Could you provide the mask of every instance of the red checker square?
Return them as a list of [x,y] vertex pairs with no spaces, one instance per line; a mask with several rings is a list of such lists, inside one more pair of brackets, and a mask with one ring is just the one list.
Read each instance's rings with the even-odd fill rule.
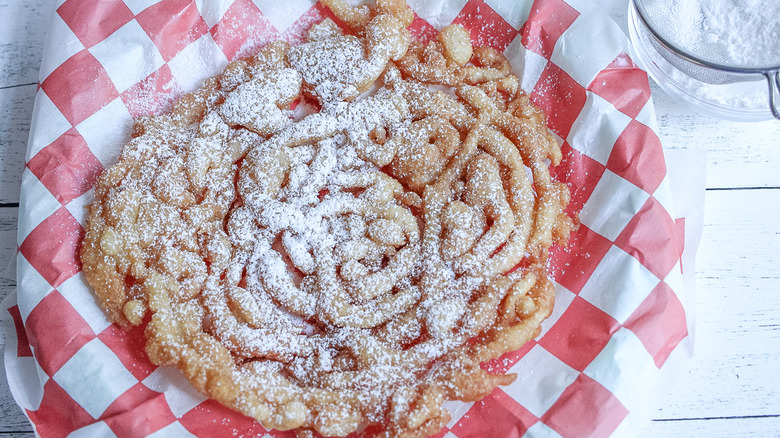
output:
[[199,13],[195,1],[191,0],[164,0],[147,8],[138,14],[136,20],[153,41],[166,62],[170,60],[185,47],[208,32],[208,26]]
[[648,101],[651,93],[647,74],[637,66],[624,51],[611,63],[605,69],[598,73],[587,89],[593,92],[611,103],[620,111],[633,118],[637,116]]
[[549,128],[562,138],[567,138],[573,124],[579,115],[586,102],[587,97],[586,90],[567,73],[556,65],[550,62],[546,66],[540,78],[531,94],[531,100],[545,112]]
[[103,169],[102,164],[92,153],[88,145],[75,128],[71,128],[52,143],[40,151],[28,162],[27,166],[46,188],[64,205],[83,194],[93,186]]
[[559,38],[571,25],[580,14],[563,0],[549,0],[547,1],[536,1],[530,11],[528,19],[521,30],[522,34],[521,42],[525,48],[549,59]]
[[[267,432],[260,423],[249,417],[232,410],[226,407],[213,399],[209,399],[200,404],[182,416],[179,421],[188,431],[198,436],[212,436],[217,437],[228,436],[232,436],[235,431],[239,431],[245,436],[259,436]],[[294,433],[289,436],[295,437]]]
[[576,370],[583,371],[608,343],[612,334],[619,329],[620,325],[616,320],[581,297],[576,296],[570,305],[558,320],[538,343],[545,349]]
[[616,245],[631,255],[656,276],[662,279],[668,275],[681,256],[683,236],[679,234],[678,228],[666,209],[652,195],[633,217],[615,241]]
[[666,174],[666,167],[661,143],[656,133],[652,129],[636,120],[632,120],[617,139],[607,162],[607,168],[649,193],[652,194],[658,187]]
[[415,13],[414,20],[408,28],[413,38],[421,43],[426,44],[430,41],[436,38],[439,33],[437,29]]
[[553,245],[550,249],[551,268],[555,281],[574,293],[578,294],[609,250],[613,243],[585,226],[580,224],[577,230],[572,233],[566,246]]
[[571,200],[566,209],[567,214],[574,216],[580,211],[590,197],[606,169],[604,165],[571,147],[568,143],[564,142],[561,148],[562,154],[562,158],[561,163],[557,166],[551,167],[550,171],[554,178],[565,183],[569,188],[571,196]]
[[624,326],[635,334],[653,357],[656,364],[660,369],[676,346],[688,335],[687,324],[684,308],[676,295],[664,281],[659,284],[625,322]]
[[75,126],[120,95],[105,70],[94,56],[86,50],[82,50],[69,58],[53,71],[41,84],[41,88],[70,123]]
[[471,35],[471,39],[474,46],[489,46],[502,53],[510,43],[519,33],[497,13],[482,0],[470,0],[463,8],[453,21],[453,23],[460,24],[470,31]]
[[147,436],[177,420],[171,411],[163,394],[154,391],[139,382],[124,393],[113,402],[101,417],[118,438],[130,438]]
[[144,348],[146,343],[144,332],[146,324],[143,324],[124,329],[115,324],[112,324],[96,336],[115,353],[117,357],[132,375],[140,381],[148,376],[158,367],[150,362]]
[[481,401],[474,404],[462,419],[452,428],[452,432],[459,438],[479,438],[486,437],[519,438],[534,424],[538,421],[537,417],[499,388],[496,388],[491,394]]
[[56,11],[71,29],[85,47],[89,48],[102,41],[121,27],[133,19],[134,15],[122,0],[103,0],[96,2],[92,0],[66,0]]
[[136,84],[121,94],[121,98],[130,113],[134,118],[142,116],[158,114],[165,111],[171,107],[174,101],[179,96],[175,92],[178,88],[168,64],[164,64],[162,67],[140,82]]
[[279,38],[279,33],[251,0],[236,0],[228,9],[221,20],[211,30],[212,36],[227,58],[230,61],[254,54],[264,45]]
[[80,405],[70,397],[68,393],[57,384],[53,379],[49,379],[43,386],[43,396],[39,407],[37,411],[25,410],[34,425],[37,433],[40,437],[55,438],[64,437],[75,430],[95,422],[91,415]]
[[18,306],[17,304],[7,309],[14,323],[17,342],[17,357],[32,357],[32,352],[27,335]]
[[628,410],[605,388],[597,382],[584,374],[580,374],[574,382],[566,388],[561,396],[542,417],[540,420],[557,432],[564,438],[595,437],[605,437],[611,434],[628,414]]
[[30,313],[26,321],[30,344],[41,367],[49,376],[53,376],[73,355],[87,343],[95,338],[95,334],[87,323],[65,298],[55,290],[48,294]]
[[19,250],[34,268],[55,288],[80,270],[80,263],[78,252],[83,233],[83,228],[65,207],[62,207],[42,221],[27,237],[22,243]]
[[500,357],[481,364],[481,368],[490,373],[495,374],[499,373],[504,374],[530,351],[537,342],[534,340],[530,340],[519,349],[505,353]]

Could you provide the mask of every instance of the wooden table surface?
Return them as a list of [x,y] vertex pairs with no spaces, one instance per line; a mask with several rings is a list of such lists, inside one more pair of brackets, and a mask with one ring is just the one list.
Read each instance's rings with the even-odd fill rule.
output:
[[[689,369],[670,391],[670,395],[647,428],[637,432],[638,436],[780,437],[780,121],[753,123],[729,122],[698,114],[676,103],[653,84],[654,102],[664,148],[706,151],[707,171],[703,235],[697,256],[695,353]],[[16,252],[16,221],[21,177],[39,68],[50,14],[61,0],[0,0],[0,301],[15,288],[15,273],[8,267]],[[0,438],[32,436],[31,427],[11,397],[3,368],[0,374]],[[611,16],[625,29],[627,0],[607,0],[602,2]]]

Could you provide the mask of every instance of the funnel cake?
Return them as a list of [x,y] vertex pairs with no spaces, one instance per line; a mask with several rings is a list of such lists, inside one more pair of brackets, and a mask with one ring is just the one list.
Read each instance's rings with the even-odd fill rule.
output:
[[548,247],[567,238],[571,222],[563,212],[570,196],[564,184],[552,180],[548,168],[561,160],[560,148],[546,127],[544,115],[529,101],[503,55],[489,48],[472,48],[467,30],[455,24],[425,46],[410,39],[411,10],[397,1],[378,1],[376,6],[351,7],[340,1],[325,2],[351,30],[346,35],[329,19],[313,27],[302,45],[269,44],[257,56],[231,63],[222,75],[207,80],[200,89],[179,99],[170,113],[136,120],[133,136],[117,162],[99,177],[81,251],[84,273],[111,320],[125,326],[146,324],[146,352],[154,364],[178,367],[198,391],[261,422],[266,428],[295,429],[301,435],[343,436],[356,431],[369,435],[421,437],[437,433],[449,418],[445,400],[478,400],[516,376],[487,373],[480,364],[517,349],[534,336],[553,307],[554,291],[547,272]]

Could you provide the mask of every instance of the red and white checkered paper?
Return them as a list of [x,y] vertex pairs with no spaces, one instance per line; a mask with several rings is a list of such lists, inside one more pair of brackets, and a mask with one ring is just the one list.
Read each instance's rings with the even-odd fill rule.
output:
[[[626,39],[618,26],[588,0],[414,0],[413,34],[424,41],[451,21],[468,27],[475,45],[489,45],[506,54],[533,100],[548,114],[549,126],[562,144],[564,160],[554,173],[569,184],[573,197],[569,212],[579,212],[580,226],[567,249],[554,248],[551,255],[557,292],[556,308],[537,340],[484,366],[492,370],[518,373],[518,380],[477,403],[451,402],[452,420],[438,437],[571,437],[630,435],[645,419],[691,352],[690,314],[682,297],[681,262],[684,222],[671,214],[671,196],[647,78],[626,53]],[[80,436],[293,436],[273,431],[196,393],[177,370],[153,366],[143,353],[143,327],[124,331],[106,321],[83,278],[77,257],[86,211],[97,175],[113,162],[129,136],[133,117],[165,111],[174,99],[223,69],[228,61],[252,54],[272,39],[300,42],[310,25],[332,15],[321,3],[310,0],[65,0],[55,11],[43,60],[23,178],[18,237],[18,303],[3,312],[12,328],[4,353],[11,391],[41,437]]]

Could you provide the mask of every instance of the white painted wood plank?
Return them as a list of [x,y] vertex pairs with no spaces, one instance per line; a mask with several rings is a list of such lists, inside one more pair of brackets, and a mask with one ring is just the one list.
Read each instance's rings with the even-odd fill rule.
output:
[[780,416],[773,417],[745,418],[710,419],[704,420],[669,421],[655,421],[647,428],[638,434],[638,438],[655,438],[662,437],[671,438],[682,437],[686,438],[693,437],[722,438],[759,438],[780,437]]
[[780,187],[780,173],[776,170],[780,162],[780,121],[774,120],[759,122],[732,122],[701,115],[683,107],[652,83],[651,87],[658,120],[660,138],[665,148],[702,150],[707,152],[707,188],[760,187]]
[[38,73],[48,25],[53,8],[54,0],[0,0],[0,87],[34,83],[38,81]]
[[29,132],[34,99],[37,87],[36,85],[28,85],[2,89],[0,89],[0,203],[17,203],[19,199],[20,185]]
[[[776,378],[780,361],[780,295],[776,292],[780,279],[780,244],[780,190],[755,190],[707,191],[706,198],[704,233],[697,260],[696,345],[692,366],[673,389],[665,407],[659,410],[656,419],[669,419],[780,415],[780,379]],[[765,423],[755,422],[757,433]]]
[[16,284],[14,259],[16,254],[16,237],[18,208],[0,207],[0,301],[4,300]]

